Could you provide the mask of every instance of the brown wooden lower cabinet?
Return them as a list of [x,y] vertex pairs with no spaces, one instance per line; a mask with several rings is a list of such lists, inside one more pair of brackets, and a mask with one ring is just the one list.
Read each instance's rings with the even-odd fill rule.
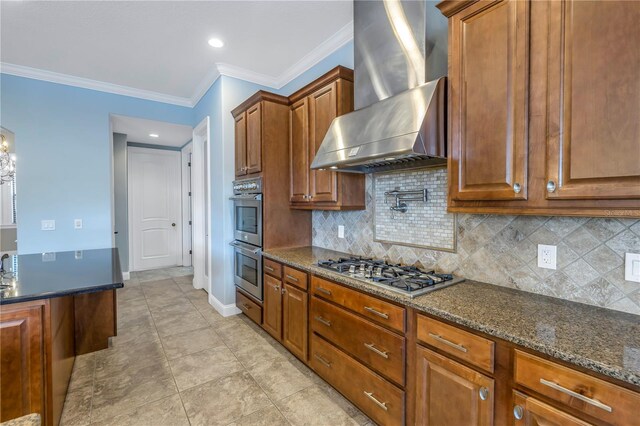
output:
[[494,380],[472,369],[418,345],[417,351],[416,374],[417,378],[416,401],[416,423],[430,426],[443,425],[470,425],[487,426],[493,424],[494,412]]
[[[108,347],[108,338],[116,334],[115,289],[100,292],[2,305],[0,312],[0,423],[32,413],[40,413],[44,426],[55,426],[59,424],[76,355],[92,347]],[[81,322],[87,318],[93,318],[89,323]],[[84,310],[88,306],[93,307],[91,312]]]
[[307,360],[308,346],[308,296],[306,292],[288,284],[283,284],[283,328],[282,343],[286,348],[300,359]]
[[249,296],[238,289],[236,289],[236,306],[248,317],[252,320],[260,326],[262,322],[262,317],[263,313],[261,305]]
[[[305,290],[308,278],[305,272],[285,266],[270,260],[266,260],[270,268],[265,270],[263,277],[263,299],[262,328],[286,347],[290,352],[306,363],[308,359],[308,294]],[[280,271],[285,270],[284,278],[280,278]]]
[[513,394],[514,404],[513,414],[514,418],[513,426],[590,426],[591,424],[536,399],[519,392],[515,391]]

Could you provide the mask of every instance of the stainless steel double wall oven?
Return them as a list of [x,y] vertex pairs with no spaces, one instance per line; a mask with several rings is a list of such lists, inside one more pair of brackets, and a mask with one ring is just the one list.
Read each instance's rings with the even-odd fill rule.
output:
[[263,297],[262,272],[262,230],[263,226],[262,213],[263,209],[262,200],[262,178],[251,178],[232,182],[234,195],[231,199],[233,203],[234,219],[234,240],[231,244],[234,248],[234,284],[261,301]]

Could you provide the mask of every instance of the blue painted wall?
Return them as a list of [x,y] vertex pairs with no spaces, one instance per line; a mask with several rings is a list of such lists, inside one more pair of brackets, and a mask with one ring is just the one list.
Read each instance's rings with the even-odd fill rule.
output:
[[[26,253],[111,247],[112,243],[111,204],[111,174],[110,113],[190,125],[192,124],[192,108],[183,107],[8,75],[0,73],[0,124],[16,133],[17,176],[18,242],[18,253]],[[56,231],[40,231],[41,219],[56,219]],[[74,218],[83,218],[83,230],[73,230]]]

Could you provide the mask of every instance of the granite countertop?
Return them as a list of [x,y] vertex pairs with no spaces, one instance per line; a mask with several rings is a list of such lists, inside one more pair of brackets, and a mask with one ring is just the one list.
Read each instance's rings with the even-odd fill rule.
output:
[[0,305],[43,299],[76,294],[101,291],[123,287],[123,279],[117,249],[101,249],[33,254],[12,256],[4,260],[5,272],[2,277],[2,286],[0,290]]
[[35,413],[36,414],[30,414],[17,418],[0,423],[0,426],[41,426],[41,419],[39,414]]
[[424,312],[559,359],[640,387],[640,316],[535,294],[494,285],[467,280],[462,283],[413,298],[396,293],[317,266],[318,260],[341,257],[348,254],[316,247],[303,247],[299,248],[266,250],[263,256],[363,291],[397,302]]

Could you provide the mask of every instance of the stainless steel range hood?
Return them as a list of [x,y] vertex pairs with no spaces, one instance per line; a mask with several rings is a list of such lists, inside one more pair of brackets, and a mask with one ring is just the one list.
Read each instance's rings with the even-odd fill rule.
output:
[[366,173],[399,169],[432,166],[446,164],[444,106],[446,79],[442,78],[409,90],[356,111],[334,119],[312,163],[311,169],[336,169],[340,171]]
[[445,106],[446,84],[447,20],[435,7],[436,1],[399,1],[395,0],[369,1],[355,0],[354,5],[355,72],[355,111],[334,119],[311,165],[311,169],[333,169],[346,172],[364,173],[441,165],[446,164],[446,110]]

